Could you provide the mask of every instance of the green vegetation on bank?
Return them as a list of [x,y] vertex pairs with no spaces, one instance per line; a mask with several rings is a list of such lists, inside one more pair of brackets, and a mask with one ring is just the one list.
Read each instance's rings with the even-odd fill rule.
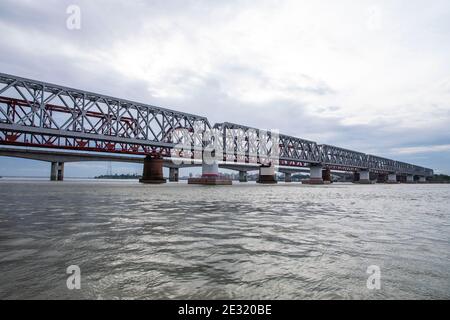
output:
[[449,175],[439,174],[435,174],[433,177],[429,178],[428,179],[429,182],[442,183],[450,183],[450,177]]
[[134,174],[116,174],[112,175],[104,175],[96,176],[95,179],[140,179],[141,177],[140,175]]

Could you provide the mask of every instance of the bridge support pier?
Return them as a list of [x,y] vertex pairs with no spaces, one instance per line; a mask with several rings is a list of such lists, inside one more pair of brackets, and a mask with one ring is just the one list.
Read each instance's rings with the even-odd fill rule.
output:
[[143,175],[141,180],[140,178],[140,182],[146,184],[162,184],[166,183],[166,179],[164,179],[163,174],[163,159],[159,158],[155,158],[148,156],[144,159]]
[[244,183],[248,182],[247,172],[245,171],[239,171],[239,182]]
[[407,175],[406,179],[406,183],[414,183],[414,175]]
[[220,177],[219,172],[219,168],[218,163],[219,162],[215,161],[211,164],[206,163],[208,162],[203,161],[202,168],[202,178],[191,178],[188,180],[188,184],[211,185],[232,185],[232,180],[226,178]]
[[302,182],[305,184],[320,185],[325,184],[323,177],[322,171],[323,167],[320,165],[310,166],[310,179],[306,181]]
[[377,183],[386,183],[387,181],[387,175],[385,174],[379,173],[377,177]]
[[397,180],[397,176],[394,172],[392,175],[392,173],[388,175],[388,179],[387,183],[392,183],[390,184],[398,183]]
[[427,181],[426,182],[426,177],[422,176],[420,176],[419,179],[419,183],[426,183]]
[[179,169],[177,168],[169,168],[169,181],[172,182],[179,182]]
[[51,171],[50,180],[53,181],[63,181],[64,179],[64,162],[52,162],[51,165]]
[[359,183],[362,184],[371,184],[370,175],[370,174],[369,170],[363,170],[359,172]]
[[328,168],[326,168],[322,170],[322,178],[325,184],[326,183],[332,183],[331,172],[332,171]]
[[286,183],[291,183],[292,181],[292,174],[290,173],[284,173],[285,184]]
[[269,164],[271,165],[262,165],[259,170],[259,176],[257,182],[257,183],[264,184],[277,184],[277,181],[275,175],[275,168],[273,164]]

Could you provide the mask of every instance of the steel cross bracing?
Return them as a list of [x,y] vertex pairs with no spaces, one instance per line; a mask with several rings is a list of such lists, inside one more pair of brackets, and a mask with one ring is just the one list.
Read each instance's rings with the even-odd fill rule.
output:
[[364,169],[368,167],[367,160],[367,155],[363,153],[341,148],[334,146],[324,144],[319,146],[321,161],[322,163],[331,169],[342,170],[351,169],[356,170],[360,169]]
[[321,162],[319,150],[317,143],[310,141],[273,132],[226,122],[225,123],[215,124],[214,128],[223,131],[224,158],[228,161],[240,162],[244,160],[247,162],[254,162],[255,159],[261,158],[260,151],[263,150],[264,156],[267,155],[271,158],[276,160],[280,165],[289,166],[305,166],[308,164],[318,164]]
[[[173,156],[177,145],[190,146],[182,150],[184,158],[195,157],[207,145],[204,132],[211,132],[211,127],[207,118],[190,114],[61,86],[0,73],[0,144],[52,148],[164,156]],[[265,163],[268,158],[277,160],[280,165],[296,167],[319,165],[336,170],[369,170],[380,173],[410,174],[428,176],[433,175],[433,170],[389,159],[328,145],[319,145],[315,142],[281,134],[229,123],[220,123],[213,127],[221,133],[217,140],[223,147],[224,160],[236,162]]]
[[[407,174],[423,176],[429,176],[433,175],[433,170],[397,161],[371,155],[326,144],[319,145],[315,142],[281,134],[276,134],[277,141],[274,145],[279,147],[276,153],[279,157],[277,159],[277,164],[285,166],[299,167],[319,165],[333,170],[352,171],[369,170],[376,173],[388,173]],[[257,148],[265,144],[269,144],[269,139],[260,141],[260,130],[246,126],[232,123],[221,123],[213,125],[215,129],[221,130],[223,136],[222,139],[224,154],[224,160],[238,162],[252,162],[256,159],[259,161]],[[250,140],[256,141],[252,147]],[[266,136],[270,137],[270,133]]]
[[210,128],[207,118],[98,94],[22,78],[4,74],[0,74],[0,143],[26,146],[51,147],[69,149],[80,149],[88,151],[119,152],[137,154],[149,154],[170,155],[171,149],[179,142],[181,129],[190,133],[191,144],[202,149],[202,132]]

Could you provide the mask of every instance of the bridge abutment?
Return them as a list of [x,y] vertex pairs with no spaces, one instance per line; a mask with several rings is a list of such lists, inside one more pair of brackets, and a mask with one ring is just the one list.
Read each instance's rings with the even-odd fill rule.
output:
[[259,176],[257,182],[257,183],[264,184],[277,184],[277,182],[275,174],[275,168],[273,164],[269,164],[271,165],[262,165],[259,170]]
[[64,179],[64,162],[52,162],[51,165],[51,169],[50,180],[53,181],[63,181]]
[[163,172],[163,159],[159,158],[155,158],[150,156],[147,156],[144,161],[143,174],[142,179],[140,179],[140,182],[146,184],[162,184],[166,183],[166,179],[164,179]]
[[172,182],[179,182],[179,169],[177,168],[169,168],[169,181]]

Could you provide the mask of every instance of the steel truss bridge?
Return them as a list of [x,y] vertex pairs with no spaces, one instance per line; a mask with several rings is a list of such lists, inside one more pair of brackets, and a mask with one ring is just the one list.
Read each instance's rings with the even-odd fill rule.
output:
[[165,157],[171,157],[181,141],[191,147],[184,151],[183,157],[194,157],[205,148],[204,133],[214,129],[221,132],[220,143],[223,144],[224,161],[235,163],[263,163],[258,150],[264,147],[268,153],[276,154],[280,165],[286,167],[307,167],[319,165],[332,170],[347,171],[367,170],[378,173],[395,173],[401,175],[433,176],[433,170],[415,165],[324,144],[273,132],[269,132],[231,123],[222,123],[211,126],[207,118],[199,116],[71,88],[0,73],[0,145],[47,148],[121,154],[146,155]]

